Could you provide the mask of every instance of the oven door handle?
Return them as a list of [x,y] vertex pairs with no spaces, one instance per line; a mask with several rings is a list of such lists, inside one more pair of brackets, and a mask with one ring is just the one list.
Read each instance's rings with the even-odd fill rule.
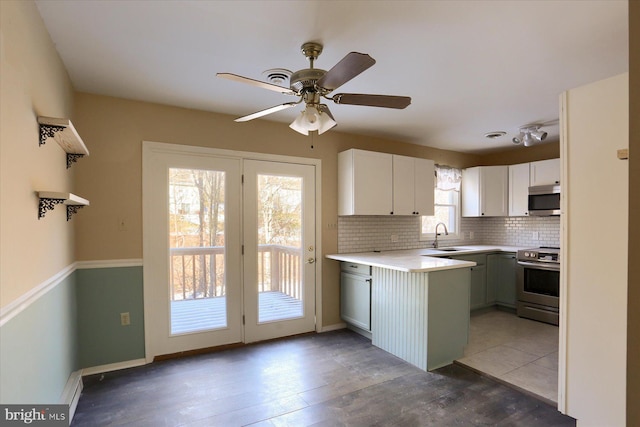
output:
[[522,266],[525,267],[530,267],[536,269],[546,270],[551,271],[559,271],[560,269],[559,265],[557,266],[552,264],[538,263],[529,262],[521,261],[517,261],[517,264]]

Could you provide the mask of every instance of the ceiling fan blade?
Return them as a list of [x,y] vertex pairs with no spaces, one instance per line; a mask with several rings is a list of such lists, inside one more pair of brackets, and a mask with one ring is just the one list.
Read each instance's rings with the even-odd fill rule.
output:
[[353,94],[345,93],[343,94],[336,94],[331,99],[337,104],[359,105],[399,109],[403,109],[411,104],[411,98],[404,96],[377,95],[367,94]]
[[369,55],[356,52],[352,52],[348,54],[315,83],[316,85],[330,91],[334,90],[355,77],[373,65],[377,62]]
[[234,120],[236,122],[243,122],[251,120],[273,113],[289,108],[293,107],[299,104],[299,102],[290,102],[292,103],[287,103],[256,112],[246,116],[240,117]]
[[219,77],[238,82],[248,84],[265,89],[270,90],[281,93],[291,95],[296,95],[296,93],[290,89],[285,87],[245,77],[230,73],[217,73],[216,76]]

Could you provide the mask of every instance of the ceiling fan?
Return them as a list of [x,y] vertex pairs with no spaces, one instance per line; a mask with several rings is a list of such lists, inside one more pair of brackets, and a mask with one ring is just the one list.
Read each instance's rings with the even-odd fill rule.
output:
[[304,102],[306,107],[290,126],[294,130],[305,135],[310,131],[317,131],[321,134],[337,125],[326,104],[321,103],[321,97],[330,100],[337,104],[382,107],[386,108],[403,109],[410,105],[412,99],[406,96],[342,93],[330,95],[333,91],[375,64],[375,60],[367,54],[355,52],[350,52],[332,68],[328,71],[314,68],[314,62],[322,52],[324,46],[315,42],[306,42],[301,47],[301,52],[309,59],[310,67],[292,73],[289,79],[290,84],[289,88],[275,84],[257,80],[230,73],[216,73],[218,77],[251,85],[261,88],[299,97],[298,101],[286,103],[269,108],[235,119],[237,123],[251,120],[295,106]]

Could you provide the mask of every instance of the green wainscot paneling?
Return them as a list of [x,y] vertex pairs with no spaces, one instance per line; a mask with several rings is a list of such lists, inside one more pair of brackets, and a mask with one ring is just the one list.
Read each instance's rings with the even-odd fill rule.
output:
[[[142,266],[137,267],[120,267],[81,269],[77,270],[77,311],[79,352],[78,356],[80,367],[85,368],[145,358],[143,296],[143,275]],[[121,313],[130,312],[130,326],[121,326]]]
[[78,347],[76,324],[76,271],[62,280],[54,287],[42,295],[21,312],[9,320],[0,329],[0,404],[51,404],[60,403],[61,395],[70,374],[78,369],[77,351]]

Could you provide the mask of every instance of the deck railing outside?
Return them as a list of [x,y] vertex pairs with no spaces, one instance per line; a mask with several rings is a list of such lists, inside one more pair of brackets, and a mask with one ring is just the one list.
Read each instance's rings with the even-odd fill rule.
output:
[[[170,282],[172,286],[172,300],[181,300],[211,298],[225,295],[224,246],[211,246],[208,247],[170,248],[171,261],[170,266]],[[258,292],[278,291],[297,299],[301,299],[301,265],[302,249],[278,245],[259,245],[258,252]]]

